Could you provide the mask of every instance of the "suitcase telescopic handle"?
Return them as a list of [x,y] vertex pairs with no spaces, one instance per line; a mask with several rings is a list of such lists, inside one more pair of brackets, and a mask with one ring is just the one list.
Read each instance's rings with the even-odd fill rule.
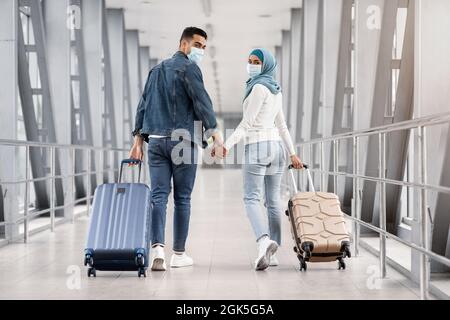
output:
[[121,183],[122,181],[122,175],[123,167],[125,164],[138,165],[139,165],[138,182],[140,182],[141,172],[142,165],[142,161],[141,160],[133,159],[125,159],[121,161],[118,183]]
[[[312,192],[316,192],[315,189],[311,173],[308,165],[304,164],[303,165],[303,169],[305,169],[306,173],[307,173],[309,185],[311,189]],[[296,181],[293,171],[294,167],[293,165],[290,165],[288,169],[289,169],[290,174],[294,188],[294,190],[296,194],[299,192]]]

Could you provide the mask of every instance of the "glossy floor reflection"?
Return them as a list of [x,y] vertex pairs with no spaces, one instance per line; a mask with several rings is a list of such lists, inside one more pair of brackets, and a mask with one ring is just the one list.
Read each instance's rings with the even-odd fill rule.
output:
[[[287,219],[283,216],[283,246],[278,253],[281,266],[262,272],[253,271],[252,266],[256,253],[255,241],[245,214],[242,198],[242,179],[240,170],[200,170],[193,198],[193,209],[190,237],[188,243],[188,253],[194,258],[195,267],[171,270],[161,273],[150,272],[147,278],[138,278],[136,272],[97,272],[97,278],[87,278],[82,258],[89,218],[82,217],[73,224],[58,226],[55,233],[45,232],[31,237],[28,244],[19,243],[0,248],[0,299],[338,299],[419,299],[417,286],[389,267],[388,278],[382,281],[376,277],[378,260],[366,251],[362,251],[360,257],[349,260],[345,271],[338,271],[336,263],[310,265],[307,273],[299,273],[298,262],[292,250],[292,242]],[[171,246],[171,209],[168,221],[167,246]],[[166,257],[170,258],[171,251],[166,251]]]

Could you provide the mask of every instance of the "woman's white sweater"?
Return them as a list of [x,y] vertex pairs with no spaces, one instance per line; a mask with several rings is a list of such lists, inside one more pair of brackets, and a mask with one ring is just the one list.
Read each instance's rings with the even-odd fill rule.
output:
[[243,103],[243,119],[232,135],[227,140],[225,144],[226,149],[229,150],[243,138],[245,137],[245,144],[251,144],[266,141],[283,141],[286,148],[291,156],[296,154],[294,146],[285,119],[282,107],[283,98],[281,93],[275,95],[266,87],[260,84],[258,84],[253,87],[252,91]]

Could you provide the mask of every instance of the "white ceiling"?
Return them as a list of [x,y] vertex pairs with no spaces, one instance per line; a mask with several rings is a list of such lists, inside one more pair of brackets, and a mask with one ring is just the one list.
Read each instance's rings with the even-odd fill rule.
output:
[[[180,36],[185,26],[196,26],[202,28],[209,33],[206,56],[201,65],[206,87],[213,101],[216,112],[240,112],[245,83],[247,79],[246,68],[248,53],[255,47],[265,47],[273,52],[275,46],[281,44],[281,29],[290,29],[290,9],[301,6],[302,0],[153,0],[106,0],[107,7],[114,8],[124,8],[126,29],[140,29],[140,41],[142,46],[150,46],[150,57],[160,60],[170,57],[177,50]],[[214,63],[217,67],[217,73],[214,72]],[[207,17],[208,10],[210,6],[210,13]]]

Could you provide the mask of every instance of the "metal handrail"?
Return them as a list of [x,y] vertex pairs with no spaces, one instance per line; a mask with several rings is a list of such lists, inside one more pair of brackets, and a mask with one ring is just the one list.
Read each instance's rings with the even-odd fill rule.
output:
[[[71,208],[73,210],[76,204],[86,201],[87,206],[86,210],[88,215],[90,210],[90,203],[93,198],[91,187],[91,176],[108,172],[117,172],[118,169],[113,168],[98,170],[91,170],[92,155],[90,151],[97,152],[112,152],[116,153],[127,152],[128,149],[102,147],[82,145],[72,145],[52,143],[5,139],[0,139],[0,146],[22,147],[26,147],[25,160],[25,179],[10,181],[0,181],[0,185],[10,185],[25,184],[25,188],[23,216],[13,221],[0,222],[0,226],[4,226],[24,224],[23,241],[27,243],[29,235],[29,222],[33,219],[43,214],[50,213],[50,228],[53,233],[55,226],[55,214],[56,210]],[[57,179],[72,179],[72,186],[74,185],[76,177],[86,177],[86,196],[82,198],[76,199],[59,206],[55,206],[54,184]],[[50,208],[29,212],[28,202],[30,189],[30,183],[39,181],[51,181],[50,202]],[[47,176],[38,178],[29,178],[30,164],[30,148],[37,148],[50,149],[50,164],[51,174]],[[72,165],[72,173],[64,175],[62,174],[56,175],[55,170],[55,155],[57,150],[62,150],[66,149],[71,153]],[[75,173],[75,151],[86,152],[86,166],[87,170],[79,173]],[[70,191],[74,194],[74,188]],[[72,222],[74,218],[74,214],[72,214]]]
[[[33,211],[25,217],[25,216],[19,218],[14,221],[10,222],[2,222],[1,221],[0,226],[14,225],[22,223],[27,219],[31,220],[43,214],[51,212],[51,208],[41,210],[37,211]],[[93,199],[93,196],[88,196],[90,197],[85,197],[79,198],[66,204],[54,207],[54,210],[60,210],[69,208],[78,203]]]
[[354,131],[337,134],[332,136],[315,139],[308,141],[297,143],[296,146],[301,146],[326,142],[330,142],[338,140],[343,140],[352,138],[357,137],[369,136],[381,133],[388,133],[398,131],[402,131],[410,129],[417,129],[421,127],[425,127],[434,126],[442,124],[450,123],[450,112],[447,112],[438,114],[395,123],[376,127],[372,128],[362,129]]
[[64,144],[52,143],[40,142],[20,140],[6,139],[0,139],[0,145],[8,146],[21,147],[19,146],[38,147],[54,148],[63,149],[69,149],[86,150],[84,149],[95,151],[106,151],[121,152],[125,152],[129,151],[128,149],[116,148],[102,147],[98,146],[80,145]]
[[[390,238],[420,253],[421,257],[420,268],[420,290],[422,299],[429,299],[429,287],[430,271],[429,262],[430,258],[450,267],[450,258],[432,252],[430,248],[428,213],[428,205],[427,191],[433,191],[441,193],[450,194],[450,188],[445,186],[437,186],[428,184],[427,169],[427,149],[426,128],[439,125],[450,123],[450,112],[438,114],[387,125],[338,134],[333,136],[316,139],[296,144],[296,147],[301,148],[307,146],[311,147],[316,145],[320,145],[320,169],[311,169],[320,174],[321,178],[320,184],[323,190],[325,182],[325,176],[334,176],[334,192],[337,193],[337,177],[342,176],[353,179],[353,189],[352,214],[349,218],[354,222],[354,228],[352,229],[356,256],[359,250],[360,229],[361,225],[378,233],[380,237],[380,269],[382,278],[386,277],[386,239]],[[419,189],[421,192],[420,197],[421,203],[419,224],[421,232],[420,245],[402,239],[386,230],[386,184]],[[387,179],[385,175],[386,163],[386,134],[394,132],[406,131],[418,130],[420,139],[420,157],[421,179],[420,183],[401,180]],[[379,184],[380,224],[379,228],[361,219],[361,181],[373,181]],[[372,177],[359,174],[360,169],[359,158],[359,145],[361,137],[370,137],[378,135],[379,160],[379,177]],[[338,145],[341,140],[353,139],[353,173],[339,172],[337,168]],[[333,171],[325,170],[325,149],[323,144],[328,142],[333,143]]]
[[[450,259],[425,249],[415,244],[401,238],[383,230],[369,223],[361,221],[359,223],[363,226],[385,236],[402,244],[410,248],[422,253],[431,257],[435,260],[450,267]],[[347,216],[350,220],[358,222],[358,221],[355,217]]]
[[344,172],[336,172],[324,171],[316,169],[310,169],[310,171],[331,176],[340,176],[350,178],[356,178],[361,179],[366,181],[377,182],[385,182],[392,185],[408,187],[419,189],[423,189],[437,192],[441,193],[450,194],[450,187],[432,185],[428,184],[424,184],[412,182],[395,180],[386,178],[384,179],[369,176],[353,174]]
[[80,173],[75,174],[63,175],[56,175],[51,177],[47,176],[46,177],[30,179],[26,180],[26,179],[14,181],[1,181],[0,179],[0,184],[3,185],[10,185],[21,184],[29,182],[36,182],[48,180],[52,178],[55,179],[65,179],[77,177],[102,173],[109,172],[119,172],[119,169],[108,169],[106,170],[102,170],[88,171]]

